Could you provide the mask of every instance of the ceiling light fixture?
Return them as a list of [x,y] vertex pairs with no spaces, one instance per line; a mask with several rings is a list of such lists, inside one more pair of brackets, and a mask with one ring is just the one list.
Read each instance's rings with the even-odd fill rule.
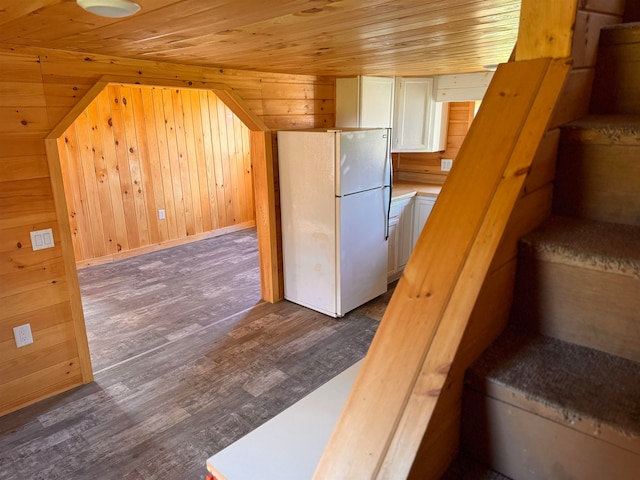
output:
[[138,4],[128,0],[76,0],[78,5],[88,12],[100,16],[111,18],[118,18],[130,16],[138,12],[142,8]]

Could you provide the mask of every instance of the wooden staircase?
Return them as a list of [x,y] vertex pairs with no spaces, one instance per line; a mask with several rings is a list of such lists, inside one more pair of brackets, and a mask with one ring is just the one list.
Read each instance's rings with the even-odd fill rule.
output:
[[[557,163],[552,219],[521,240],[512,315],[507,331],[467,370],[463,400],[461,452],[511,479],[640,479],[640,24],[625,24],[603,29],[589,117],[563,126]],[[457,478],[501,478],[484,475]]]

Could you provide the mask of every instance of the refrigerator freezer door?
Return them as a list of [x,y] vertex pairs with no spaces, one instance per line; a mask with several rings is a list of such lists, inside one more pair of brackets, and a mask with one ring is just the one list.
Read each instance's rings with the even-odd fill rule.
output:
[[336,219],[333,170],[334,136],[326,133],[308,132],[288,132],[280,131],[278,135],[280,178],[280,194],[285,298],[299,304],[336,317]]
[[390,133],[389,129],[373,129],[371,130],[339,131],[336,143],[336,153],[340,162],[335,167],[340,170],[336,172],[336,196],[342,196],[387,185],[389,185],[389,169],[391,169],[388,144]]
[[338,239],[338,248],[339,252],[337,314],[341,316],[387,291],[387,267],[388,249],[385,233],[386,204],[385,193],[386,189],[379,188],[342,197],[336,199],[336,209],[339,222]]

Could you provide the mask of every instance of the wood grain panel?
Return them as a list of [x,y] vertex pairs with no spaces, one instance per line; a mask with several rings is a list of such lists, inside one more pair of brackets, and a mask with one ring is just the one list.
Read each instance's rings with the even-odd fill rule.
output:
[[11,317],[21,315],[53,305],[64,302],[68,297],[69,294],[66,282],[48,284],[44,287],[37,288],[30,291],[24,291],[3,297],[3,311],[7,317]]
[[37,178],[45,178],[49,176],[46,156],[42,155],[25,155],[23,156],[14,156],[0,157],[0,183],[4,182],[22,180]]
[[[34,253],[41,253],[50,252],[56,249],[45,249],[37,252],[33,252],[31,246],[32,244],[30,235],[30,231],[35,230],[40,230],[51,226],[52,225],[48,222],[34,224],[30,223],[7,229],[3,229],[0,238],[0,254],[5,254],[14,255],[19,252],[23,251],[27,252],[27,256]],[[59,230],[56,224],[52,229],[54,238],[59,238]],[[22,266],[14,265],[8,270],[15,268],[22,268]],[[3,265],[11,265],[12,262],[3,263]]]
[[51,363],[45,368],[30,374],[22,376],[8,383],[0,385],[0,398],[2,398],[3,413],[7,413],[34,402],[46,396],[51,396],[81,384],[82,380],[78,358],[76,357],[57,363]]
[[49,129],[49,125],[46,108],[42,107],[22,106],[17,107],[13,106],[8,107],[4,106],[0,106],[0,131],[7,133],[25,134],[34,133],[48,133]]
[[13,82],[0,82],[0,106],[13,105],[20,105],[24,107],[45,107],[45,98],[43,93],[43,87],[41,83],[32,83],[15,81]]
[[[97,97],[67,130],[64,136],[64,153],[61,160],[77,261],[86,264],[91,260],[123,253],[161,243],[197,235],[215,228],[223,228],[254,221],[253,191],[248,130],[212,92],[184,89],[111,85]],[[166,219],[158,219],[158,209],[165,209]]]
[[38,269],[22,270],[7,273],[0,276],[0,298],[8,297],[9,295],[26,292],[45,287],[49,285],[54,285],[65,281],[65,271],[61,251],[57,251],[59,256],[55,257],[50,260],[38,265]]
[[[14,337],[12,327],[16,325],[21,325],[27,323],[31,325],[32,332],[42,331],[57,325],[68,322],[71,314],[69,302],[62,302],[62,303],[50,305],[41,309],[38,309],[12,317],[4,318],[0,321],[0,342],[13,341]],[[7,352],[8,350],[2,350]]]
[[12,84],[16,82],[26,82],[41,83],[42,79],[39,66],[39,60],[37,55],[26,55],[16,54],[10,51],[6,52],[0,51],[0,63],[3,67],[0,71],[0,83],[8,82]]
[[0,130],[0,143],[2,147],[0,150],[0,158],[4,158],[14,156],[19,157],[41,155],[46,157],[46,152],[42,134],[36,133],[16,134],[5,132]]
[[309,72],[343,76],[362,74],[398,75],[410,76],[444,73],[478,72],[484,65],[501,63],[508,59],[517,36],[520,4],[518,0],[405,0],[401,5],[391,0],[377,0],[365,3],[357,0],[315,0],[311,6],[307,0],[297,0],[273,3],[251,0],[239,5],[231,1],[209,3],[198,0],[162,0],[143,5],[142,10],[132,18],[107,19],[90,15],[72,2],[39,0],[19,8],[9,0],[0,0],[1,23],[0,41],[71,51],[96,52],[106,55],[170,62],[176,64],[187,63],[210,67],[214,51],[217,65],[251,71]]
[[21,180],[9,182],[2,182],[0,185],[0,229],[9,228],[31,222],[39,222],[51,219],[51,213],[53,209],[53,198],[48,178],[35,178],[33,179]]

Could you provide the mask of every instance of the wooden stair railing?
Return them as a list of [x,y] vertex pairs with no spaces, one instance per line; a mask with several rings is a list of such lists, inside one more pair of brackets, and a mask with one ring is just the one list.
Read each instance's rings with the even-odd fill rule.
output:
[[541,140],[545,132],[570,67],[570,60],[544,58],[501,64],[497,71],[437,202],[393,295],[333,434],[315,473],[314,479],[404,479],[408,477],[448,375],[481,287]]

